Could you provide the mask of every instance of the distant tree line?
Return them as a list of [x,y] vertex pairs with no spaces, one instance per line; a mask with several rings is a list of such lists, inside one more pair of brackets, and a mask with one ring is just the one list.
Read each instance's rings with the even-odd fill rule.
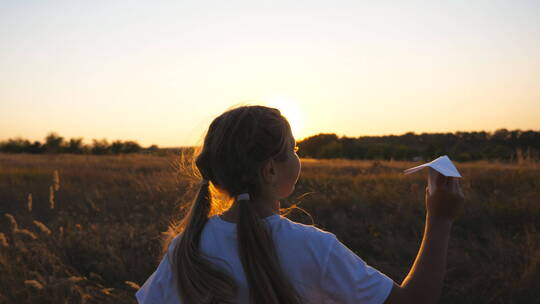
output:
[[[518,161],[527,160],[540,161],[540,132],[530,130],[526,131],[518,130],[510,131],[506,129],[499,129],[492,133],[487,132],[425,133],[417,134],[410,132],[400,135],[349,137],[345,136],[339,137],[335,134],[320,134],[305,138],[298,142],[298,155],[303,158],[331,159],[336,158],[378,160],[406,160],[413,161],[430,160],[445,154],[455,161],[492,160]],[[91,145],[85,145],[82,138],[73,138],[66,140],[55,133],[49,133],[46,137],[44,143],[18,138],[0,141],[0,152],[15,153],[63,153],[104,155],[111,154],[140,153],[167,154],[176,154],[182,151],[189,153],[194,152],[194,147],[168,148],[158,148],[157,144],[144,148],[134,141],[123,141],[117,140],[110,143],[105,139],[100,140],[94,139]]]
[[298,142],[298,156],[305,158],[322,158],[327,159],[338,158],[355,159],[406,160],[418,161],[423,160],[427,161],[446,154],[453,160],[460,161],[469,161],[485,159],[492,160],[518,161],[525,160],[538,160],[540,148],[540,132],[530,130],[526,131],[518,130],[510,131],[506,129],[499,129],[492,133],[486,132],[426,133],[416,134],[412,131],[401,135],[349,137],[339,137],[335,134],[320,134],[306,138]]
[[47,134],[44,143],[37,141],[32,142],[21,138],[9,139],[5,141],[0,141],[0,152],[15,153],[30,153],[34,154],[51,153],[95,154],[98,155],[136,153],[157,151],[158,147],[154,144],[147,148],[143,148],[136,141],[125,141],[117,140],[110,143],[105,139],[93,139],[93,143],[90,145],[83,144],[83,138],[72,138],[68,141],[54,132]]

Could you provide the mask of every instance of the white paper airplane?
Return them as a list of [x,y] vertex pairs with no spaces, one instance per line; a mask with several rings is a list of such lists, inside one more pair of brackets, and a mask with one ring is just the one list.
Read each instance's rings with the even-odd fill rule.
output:
[[444,155],[430,162],[414,167],[404,170],[404,173],[407,174],[413,173],[422,169],[425,167],[430,167],[434,169],[445,176],[458,177],[462,177],[447,155]]
[[430,162],[414,167],[404,170],[404,174],[410,174],[420,170],[426,167],[430,168],[429,169],[428,180],[428,184],[429,192],[432,193],[435,191],[436,180],[437,174],[441,174],[445,176],[454,177],[462,177],[447,155],[444,155]]

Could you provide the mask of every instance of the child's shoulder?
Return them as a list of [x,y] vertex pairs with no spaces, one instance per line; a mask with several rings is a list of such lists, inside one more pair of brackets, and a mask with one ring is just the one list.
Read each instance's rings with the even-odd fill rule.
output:
[[325,230],[314,225],[309,225],[294,221],[282,216],[280,221],[279,230],[281,230],[281,233],[288,235],[295,238],[304,239],[310,241],[320,242],[325,243],[330,243],[336,241],[336,235],[333,233]]

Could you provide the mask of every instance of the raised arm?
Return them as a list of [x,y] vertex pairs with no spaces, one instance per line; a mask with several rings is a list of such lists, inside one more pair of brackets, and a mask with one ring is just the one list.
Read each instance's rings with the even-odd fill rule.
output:
[[395,284],[385,302],[386,304],[417,303],[436,303],[440,297],[446,266],[446,260],[448,243],[452,224],[463,205],[464,201],[464,196],[457,178],[448,177],[438,174],[436,181],[437,185],[434,193],[429,193],[427,186],[426,189],[425,201],[426,207],[426,219],[423,238],[420,248],[413,265],[410,270],[407,276],[400,285]]

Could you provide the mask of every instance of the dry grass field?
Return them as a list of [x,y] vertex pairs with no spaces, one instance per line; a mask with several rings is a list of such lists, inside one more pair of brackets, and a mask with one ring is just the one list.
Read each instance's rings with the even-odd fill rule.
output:
[[[134,293],[155,268],[161,253],[160,241],[171,220],[180,216],[179,205],[192,199],[195,189],[194,182],[177,174],[175,163],[178,157],[141,155],[117,156],[0,154],[0,303],[135,303]],[[449,247],[447,273],[440,303],[540,303],[540,166],[535,163],[507,164],[479,162],[475,163],[455,163],[463,176],[461,184],[466,197],[466,205],[463,213],[453,226]],[[336,234],[340,240],[370,264],[399,282],[405,277],[416,255],[422,236],[424,220],[424,188],[426,184],[427,171],[404,176],[402,170],[418,164],[411,162],[320,160],[303,159],[301,175],[292,199],[300,207],[287,214],[292,220],[313,225]]]

